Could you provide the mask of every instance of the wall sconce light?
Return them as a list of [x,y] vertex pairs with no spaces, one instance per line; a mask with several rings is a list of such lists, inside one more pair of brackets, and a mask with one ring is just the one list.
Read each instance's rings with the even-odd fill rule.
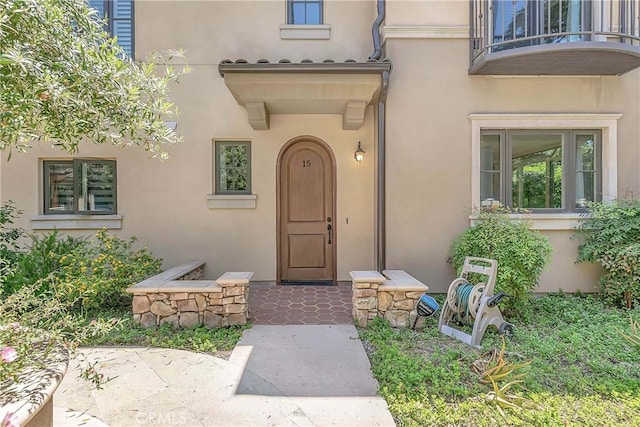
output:
[[354,157],[356,161],[356,162],[360,163],[363,161],[365,152],[362,148],[361,146],[361,142],[359,140],[357,149],[354,153]]

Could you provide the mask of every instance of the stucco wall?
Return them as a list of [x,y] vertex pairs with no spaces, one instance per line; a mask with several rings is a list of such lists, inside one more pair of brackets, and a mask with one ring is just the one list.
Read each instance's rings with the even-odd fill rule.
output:
[[[365,60],[372,51],[371,28],[376,13],[374,1],[326,1],[325,22],[331,26],[330,40],[281,40],[279,27],[285,23],[285,1],[144,1],[136,1],[136,50],[138,59],[151,49],[184,48],[192,70],[171,93],[182,114],[177,122],[185,142],[170,149],[171,158],[165,163],[149,159],[141,150],[83,145],[77,157],[110,157],[118,160],[118,213],[123,214],[121,237],[135,235],[169,266],[194,258],[206,260],[206,278],[217,278],[224,270],[255,271],[254,280],[275,280],[276,273],[276,161],[282,145],[298,135],[312,135],[329,143],[337,162],[337,216],[335,220],[339,280],[348,280],[350,270],[375,269],[375,232],[374,211],[375,113],[370,105],[362,129],[344,132],[339,115],[271,115],[270,131],[255,131],[249,126],[245,109],[238,105],[218,74],[217,63],[226,58],[243,58],[255,63],[259,58],[321,61],[327,58]],[[406,270],[430,286],[432,291],[445,291],[455,272],[445,259],[453,237],[468,227],[471,198],[471,113],[622,113],[618,123],[618,195],[640,191],[638,164],[640,157],[640,70],[618,77],[492,77],[468,76],[469,46],[463,30],[468,24],[467,1],[388,1],[386,27],[389,31],[385,51],[393,63],[387,109],[387,268]],[[205,196],[213,192],[213,138],[250,139],[252,150],[252,192],[258,196],[256,209],[210,210]],[[0,192],[1,200],[13,200],[25,213],[18,225],[29,229],[31,216],[42,213],[41,159],[70,157],[42,143],[27,154],[14,153],[10,163],[2,153]],[[551,267],[544,273],[539,291],[594,289],[599,271],[593,265],[575,265],[575,242],[570,240],[571,230],[545,231],[555,248]],[[367,153],[362,164],[355,163],[352,156],[359,140]],[[93,232],[84,230],[71,233],[85,235]]]
[[[148,158],[144,153],[131,149],[116,149],[86,145],[78,152],[79,157],[106,157],[118,159],[118,212],[123,215],[123,228],[116,233],[124,237],[135,235],[169,266],[191,259],[204,259],[207,263],[206,278],[217,277],[225,271],[255,271],[255,280],[271,280],[275,279],[276,253],[275,187],[276,181],[276,162],[281,146],[295,136],[309,134],[319,137],[329,144],[337,160],[337,217],[334,224],[338,255],[338,276],[340,280],[347,280],[349,271],[360,267],[373,268],[373,158],[368,158],[360,165],[352,159],[358,139],[363,141],[365,150],[369,151],[372,138],[370,113],[362,131],[342,131],[340,116],[273,117],[271,131],[262,133],[251,130],[245,121],[237,128],[229,127],[221,129],[206,116],[224,115],[224,104],[199,112],[205,115],[199,126],[184,131],[186,141],[172,149],[170,159],[163,163]],[[253,209],[208,209],[205,195],[213,193],[213,162],[212,137],[248,138],[252,144],[252,193],[257,195],[257,207]],[[30,228],[29,217],[41,212],[39,198],[40,159],[67,157],[45,146],[34,148],[28,155],[14,153],[12,160],[3,164],[3,198],[14,201],[26,213],[18,225]],[[87,235],[91,231],[81,230],[70,234]],[[190,108],[186,108],[183,116],[191,116]]]
[[280,26],[286,24],[286,4],[285,0],[231,1],[152,1],[144,0],[136,2],[136,51],[139,55],[149,51],[180,47],[187,50],[188,63],[193,64],[216,64],[221,60],[243,58],[253,62],[263,57],[275,63],[283,57],[298,62],[306,58],[317,61],[330,58],[340,62],[348,59],[365,60],[372,50],[371,27],[375,14],[370,1],[326,1],[324,23],[331,26],[331,38],[327,40],[281,40],[280,35]]
[[[225,58],[246,58],[253,62],[265,57],[273,61],[286,57],[296,62],[308,58],[318,61],[331,57],[339,62],[349,58],[365,60],[371,49],[370,28],[374,12],[370,2],[328,2],[324,21],[331,26],[331,38],[327,40],[280,40],[280,25],[285,23],[285,1],[249,1],[143,1],[136,2],[136,50],[138,58],[143,58],[145,51],[184,47],[191,70],[172,91],[172,99],[180,110],[178,126],[185,142],[169,149],[170,157],[165,163],[151,159],[141,150],[84,144],[76,157],[104,157],[118,160],[118,213],[123,216],[122,229],[115,232],[122,237],[135,235],[170,267],[190,259],[206,260],[206,278],[216,278],[225,271],[255,271],[254,280],[274,280],[276,276],[276,162],[281,146],[298,135],[312,135],[325,141],[333,150],[337,166],[337,217],[334,222],[338,259],[338,280],[348,280],[350,270],[374,268],[374,136],[373,109],[368,108],[364,125],[358,130],[342,131],[342,117],[338,115],[272,115],[270,131],[255,131],[249,126],[245,109],[237,104],[218,73],[217,64]],[[256,209],[208,209],[206,196],[213,193],[213,138],[247,139],[252,143],[252,193],[258,196]],[[26,154],[15,153],[9,162],[3,152],[1,188],[2,200],[13,200],[25,213],[17,225],[30,229],[30,217],[42,213],[41,159],[72,157],[42,143]],[[358,165],[352,157],[359,140],[367,154],[365,161]],[[92,230],[78,230],[69,234],[90,235]]]
[[[639,106],[640,92],[640,71],[636,70],[621,77],[554,77],[468,76],[468,39],[426,39],[386,39],[387,55],[393,59],[394,68],[390,84],[387,114],[388,167],[387,172],[387,268],[403,268],[424,281],[432,290],[444,291],[454,276],[453,268],[445,262],[448,249],[454,237],[469,226],[471,167],[471,125],[469,113],[622,113],[618,123],[618,196],[638,191],[640,187],[637,165],[640,145],[640,113]],[[586,264],[575,265],[576,243],[570,240],[571,230],[544,232],[555,246],[552,263],[542,277],[538,291],[578,290],[596,290],[599,269]]]
[[434,26],[451,25],[468,25],[469,8],[468,1],[464,0],[386,0],[386,16],[385,25],[390,26],[415,26],[430,25]]

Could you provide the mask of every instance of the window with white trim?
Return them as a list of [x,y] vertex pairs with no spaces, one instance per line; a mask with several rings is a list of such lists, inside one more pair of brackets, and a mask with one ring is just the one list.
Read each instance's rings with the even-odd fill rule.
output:
[[117,37],[117,42],[132,59],[134,55],[134,9],[133,0],[88,0],[89,7],[98,10],[98,16],[106,21],[106,26],[105,30],[113,37]]
[[[493,170],[482,165],[481,158],[483,132],[487,132],[499,130],[510,131],[528,130],[593,131],[597,131],[600,138],[600,169],[597,175],[600,179],[602,201],[611,201],[617,199],[617,171],[618,121],[622,115],[617,113],[471,113],[469,117],[471,124],[471,188],[469,206],[474,207],[479,207],[482,200],[481,193],[481,170]],[[557,211],[544,209],[534,209],[532,214],[527,217],[534,229],[543,230],[572,230],[578,223],[582,214],[571,210]],[[501,194],[494,197],[504,197],[501,193],[494,193],[489,197],[485,191],[485,198],[494,198],[493,194]],[[469,218],[474,222],[474,214]]]
[[117,213],[116,172],[116,162],[112,160],[79,159],[71,160],[47,160],[43,162],[44,170],[44,215],[68,214],[101,215]]
[[323,0],[287,0],[287,24],[292,25],[318,25],[323,24]]
[[573,129],[483,129],[481,133],[480,150],[480,205],[486,207],[497,203],[514,208],[526,209],[535,212],[579,212],[584,210],[588,202],[602,200],[602,155],[601,130]]

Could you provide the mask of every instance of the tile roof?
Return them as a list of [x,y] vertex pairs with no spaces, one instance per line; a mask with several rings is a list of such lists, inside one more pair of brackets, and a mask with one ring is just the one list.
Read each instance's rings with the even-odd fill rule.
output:
[[378,73],[385,70],[390,72],[391,68],[391,62],[386,58],[382,60],[368,59],[365,61],[358,61],[354,59],[347,59],[341,62],[331,59],[327,59],[317,62],[310,59],[304,59],[299,62],[293,62],[289,59],[285,58],[279,60],[275,62],[262,58],[253,63],[243,58],[234,60],[228,59],[221,60],[218,67],[221,76],[224,76],[225,72],[309,72],[356,73]]

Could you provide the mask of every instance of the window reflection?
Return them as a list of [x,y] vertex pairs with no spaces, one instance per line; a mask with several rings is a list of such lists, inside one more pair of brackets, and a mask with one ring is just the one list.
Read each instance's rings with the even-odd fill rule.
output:
[[76,159],[66,161],[44,161],[45,214],[85,213],[100,214],[116,213],[116,161]]
[[74,208],[73,203],[73,171],[72,162],[58,164],[51,164],[47,169],[49,185],[49,209],[54,211],[63,212],[73,212]]
[[322,24],[322,0],[288,0],[288,24],[301,25],[315,25]]

